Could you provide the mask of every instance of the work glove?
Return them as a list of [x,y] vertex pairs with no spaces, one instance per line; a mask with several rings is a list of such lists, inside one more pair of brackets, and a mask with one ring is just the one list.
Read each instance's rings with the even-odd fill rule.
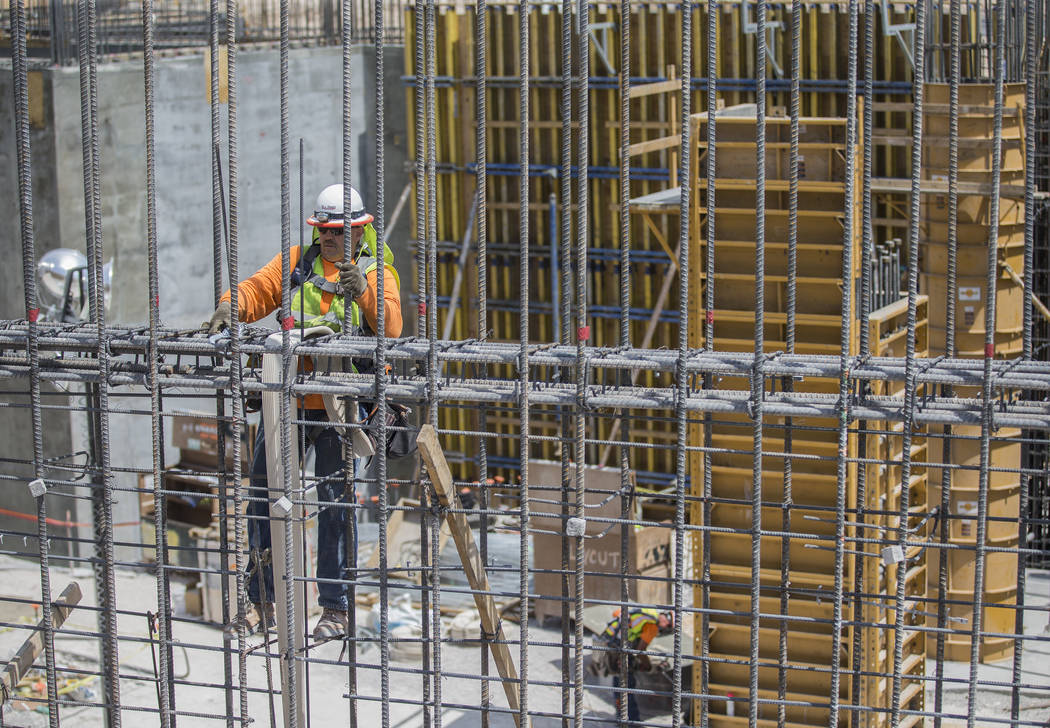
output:
[[339,281],[343,296],[356,301],[364,292],[367,286],[366,280],[364,275],[355,263],[335,263],[340,271],[340,277]]
[[200,327],[202,331],[206,331],[209,335],[217,333],[224,328],[230,328],[232,324],[232,317],[231,304],[227,300],[219,303],[209,320],[202,323]]

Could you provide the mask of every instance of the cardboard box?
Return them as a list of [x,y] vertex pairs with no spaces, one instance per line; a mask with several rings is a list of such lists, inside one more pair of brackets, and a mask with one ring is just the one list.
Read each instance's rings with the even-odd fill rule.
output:
[[[561,534],[564,530],[564,521],[561,516],[562,484],[562,467],[560,462],[534,460],[529,463],[530,518],[531,528],[541,531],[551,531]],[[619,468],[590,466],[585,469],[584,480],[584,516],[587,520],[585,532],[587,536],[596,536],[607,530],[610,524],[592,519],[621,518],[621,498],[618,494],[621,488],[621,477]],[[575,465],[570,465],[569,472],[570,484],[569,503],[574,503],[575,487]],[[575,506],[570,505],[568,511],[572,515]]]
[[[618,468],[587,467],[585,471],[585,503],[584,578],[585,599],[615,602],[621,598],[621,525],[594,519],[620,518],[621,514],[621,476]],[[541,621],[548,616],[561,616],[562,574],[541,572],[561,569],[561,535],[564,531],[564,521],[561,516],[561,463],[533,461],[529,470],[534,562],[533,592],[538,596],[533,602],[535,617]],[[669,579],[671,572],[671,546],[673,530],[668,526],[632,526],[629,533],[627,575],[629,597],[632,602],[648,604],[669,604],[671,593]],[[570,539],[570,570],[575,564],[575,541]],[[571,600],[575,588],[575,578],[570,574],[568,595]],[[572,467],[569,477],[576,477]],[[638,576],[651,578],[639,580]]]
[[[172,444],[180,449],[180,462],[194,465],[198,468],[218,469],[218,424],[214,414],[201,413],[200,415],[179,415],[172,417],[170,427]],[[245,472],[250,465],[257,428],[256,424],[242,428],[241,460],[242,468]],[[224,422],[226,438],[225,446],[227,467],[231,469],[233,462],[232,428]]]
[[[633,603],[648,605],[668,605],[671,598],[670,578],[671,574],[670,549],[671,530],[660,526],[643,527],[633,526],[629,537],[627,574],[628,596]],[[588,602],[595,601],[619,602],[621,596],[621,534],[618,525],[600,537],[584,539],[584,597]],[[540,533],[533,535],[534,563],[533,592],[538,596],[532,601],[536,618],[541,621],[548,616],[560,617],[562,575],[555,573],[543,573],[544,570],[561,570],[561,537]],[[574,570],[576,554],[574,542],[570,541],[569,556],[569,570]],[[569,574],[568,598],[572,600],[575,590],[575,576]],[[637,567],[639,562],[648,564],[642,568]],[[654,563],[651,557],[664,559]],[[542,596],[556,597],[550,600]]]
[[632,534],[633,538],[630,548],[632,566],[640,572],[659,567],[669,568],[672,558],[671,553],[672,549],[673,531],[668,522],[667,526],[635,527]]

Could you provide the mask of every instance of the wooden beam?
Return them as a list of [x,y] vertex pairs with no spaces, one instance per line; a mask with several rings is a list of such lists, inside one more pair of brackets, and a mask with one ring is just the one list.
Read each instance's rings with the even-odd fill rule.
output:
[[[31,636],[26,640],[7,664],[2,677],[5,697],[11,697],[16,686],[29,671],[44,650],[45,624],[40,620]],[[58,631],[82,598],[82,592],[78,583],[74,581],[69,584],[52,604],[52,629]]]
[[[913,102],[907,102],[876,102],[871,105],[874,112],[890,112],[913,113]],[[970,105],[960,105],[958,109],[960,116],[970,115],[979,116],[991,116],[995,110],[993,106]],[[923,104],[923,110],[924,114],[950,114],[950,106],[946,104]],[[1013,117],[1018,115],[1019,109],[1003,107],[1003,116]]]
[[465,515],[461,511],[451,472],[432,425],[426,424],[421,429],[417,439],[417,445],[425,463],[440,504],[447,509],[446,519],[457,547],[468,583],[474,594],[474,598],[485,634],[494,636],[489,645],[503,683],[504,690],[511,710],[519,712],[519,725],[523,728],[532,724],[527,716],[521,716],[518,690],[519,679],[506,639],[484,565]]
[[671,79],[663,81],[644,84],[632,85],[630,89],[630,98],[638,98],[655,94],[679,91],[681,90],[682,81],[678,79]]
[[[1030,291],[1030,296],[1034,306],[1043,316],[1048,321],[1050,321],[1050,311],[1036,295],[1034,291]],[[1024,282],[1016,272],[1015,272],[1010,265],[1004,262],[1000,262],[1000,265],[1013,282],[1024,289]]]
[[[911,180],[904,178],[873,178],[871,187],[873,192],[889,192],[905,194],[911,194]],[[967,182],[957,182],[957,193],[967,195],[990,195],[994,187],[989,183]],[[932,180],[922,179],[920,183],[920,194],[947,194],[949,190],[947,180]],[[1025,194],[1024,186],[1000,184],[999,194],[1004,198],[1023,199]]]
[[628,148],[628,156],[635,156],[654,151],[659,151],[665,149],[680,147],[681,139],[680,135],[668,136],[631,144]]

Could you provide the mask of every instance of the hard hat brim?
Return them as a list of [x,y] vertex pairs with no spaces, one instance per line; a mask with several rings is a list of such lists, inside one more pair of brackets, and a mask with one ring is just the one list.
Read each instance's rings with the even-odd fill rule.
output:
[[344,225],[344,219],[332,220],[322,223],[312,216],[309,216],[306,221],[308,225],[321,228],[342,228]]
[[[340,228],[344,227],[345,219],[331,220],[323,223],[319,221],[311,215],[306,221],[308,225],[321,228]],[[353,219],[349,222],[351,227],[361,227],[374,221],[374,216],[368,213],[363,213],[358,217]]]
[[362,213],[361,215],[351,220],[349,224],[353,227],[363,226],[370,223],[374,221],[374,216],[368,213]]

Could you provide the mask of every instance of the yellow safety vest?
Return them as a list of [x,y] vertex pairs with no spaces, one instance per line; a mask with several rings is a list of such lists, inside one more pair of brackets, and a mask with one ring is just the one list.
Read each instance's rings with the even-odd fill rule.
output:
[[[628,645],[633,647],[637,642],[645,625],[651,623],[659,625],[659,609],[636,609],[629,612],[627,639]],[[605,630],[604,635],[607,640],[619,640],[620,618],[618,616],[609,622]]]
[[[343,296],[338,294],[338,282],[325,279],[323,260],[319,254],[313,258],[310,275],[302,274],[303,282],[294,288],[291,303],[291,314],[297,326],[304,329],[316,326],[327,326],[337,333],[341,331],[344,320],[345,308]],[[366,224],[359,257],[355,262],[365,277],[379,266],[374,252],[377,246],[377,234],[372,225]],[[350,321],[355,333],[361,333],[363,322],[358,304],[351,301]],[[384,243],[384,268],[392,273],[399,288],[400,284],[399,274],[393,264],[393,253]],[[319,232],[315,227],[311,245],[301,252],[300,265],[310,253],[310,247],[318,244]],[[326,313],[322,313],[323,293],[335,294]]]

